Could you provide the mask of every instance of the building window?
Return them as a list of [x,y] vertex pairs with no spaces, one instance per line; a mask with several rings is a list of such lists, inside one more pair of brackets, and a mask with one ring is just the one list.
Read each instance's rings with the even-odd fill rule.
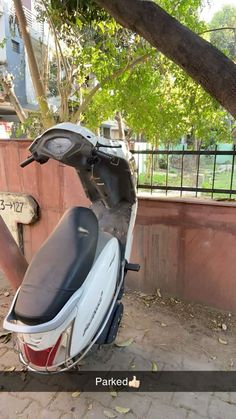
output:
[[12,40],[12,48],[14,52],[20,54],[20,43],[14,40]]
[[104,127],[103,130],[103,135],[105,138],[110,139],[111,138],[111,134],[110,130],[111,132],[110,128]]

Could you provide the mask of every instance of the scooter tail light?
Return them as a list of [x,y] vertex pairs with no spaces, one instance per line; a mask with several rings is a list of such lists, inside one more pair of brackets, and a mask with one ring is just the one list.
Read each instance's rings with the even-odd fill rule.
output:
[[54,346],[48,348],[43,350],[34,350],[29,346],[25,342],[23,346],[24,348],[25,357],[29,363],[39,367],[48,367],[52,366],[58,350],[62,338],[62,334],[58,339]]

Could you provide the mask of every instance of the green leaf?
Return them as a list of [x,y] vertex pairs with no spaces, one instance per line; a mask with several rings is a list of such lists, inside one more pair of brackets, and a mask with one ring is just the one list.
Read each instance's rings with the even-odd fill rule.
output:
[[115,409],[118,413],[123,414],[128,414],[126,413],[130,412],[130,408],[123,407],[119,406],[116,406]]
[[111,411],[105,410],[103,412],[106,417],[111,418],[115,418],[118,416],[116,414]]
[[158,367],[156,363],[157,362],[152,362],[152,372],[157,372],[158,371]]
[[127,347],[131,345],[134,341],[134,340],[133,338],[129,338],[128,340],[118,343],[119,342],[115,343],[116,346],[121,347]]
[[75,398],[79,397],[81,393],[82,392],[77,391],[77,392],[72,393],[72,397]]

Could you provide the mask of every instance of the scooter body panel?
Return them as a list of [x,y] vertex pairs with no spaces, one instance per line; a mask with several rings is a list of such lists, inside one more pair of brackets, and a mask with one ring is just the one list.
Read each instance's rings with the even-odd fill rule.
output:
[[84,284],[82,295],[77,305],[77,313],[74,324],[70,350],[70,355],[74,356],[79,353],[82,349],[86,347],[93,337],[104,319],[104,315],[110,306],[116,287],[120,269],[120,257],[119,244],[116,238],[112,238],[107,244],[97,259]]

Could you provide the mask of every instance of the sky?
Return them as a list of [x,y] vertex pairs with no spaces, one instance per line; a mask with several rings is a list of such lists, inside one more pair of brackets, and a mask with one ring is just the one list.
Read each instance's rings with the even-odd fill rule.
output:
[[214,14],[216,12],[221,9],[224,5],[228,4],[233,5],[236,7],[236,0],[205,0],[206,5],[208,2],[211,3],[211,6],[205,6],[201,14],[202,19],[203,19],[208,22],[210,21]]

